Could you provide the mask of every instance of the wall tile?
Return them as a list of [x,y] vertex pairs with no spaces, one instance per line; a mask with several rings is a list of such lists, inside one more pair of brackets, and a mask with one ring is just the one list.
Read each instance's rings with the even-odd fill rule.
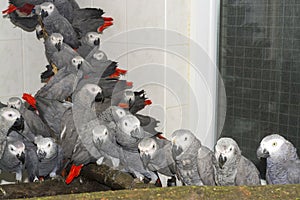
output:
[[24,84],[24,92],[28,93],[35,94],[37,90],[39,90],[43,85],[40,80],[40,74],[47,69],[44,67],[48,64],[44,51],[44,46],[43,42],[36,39],[26,39],[28,40],[24,40],[23,45],[23,62]]
[[9,41],[0,41],[0,45],[1,65],[2,67],[0,75],[0,86],[1,84],[0,91],[1,97],[12,96],[14,96],[18,94],[21,94],[23,90],[22,57],[22,48],[20,48],[20,45],[21,41],[19,40],[11,40]]
[[137,1],[133,0],[127,0],[127,28],[128,30],[137,28],[146,27],[157,27],[164,28],[165,22],[165,2],[160,0],[154,0],[150,1],[144,0]]

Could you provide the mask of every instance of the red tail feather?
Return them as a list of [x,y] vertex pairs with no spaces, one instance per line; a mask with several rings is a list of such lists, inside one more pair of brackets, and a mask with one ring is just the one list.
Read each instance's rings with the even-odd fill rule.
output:
[[133,85],[133,82],[126,82],[126,85],[130,87],[134,86]]
[[145,100],[144,103],[144,105],[151,105],[152,103],[152,101],[148,99],[149,100]]
[[127,72],[128,71],[123,69],[117,68],[116,67],[116,71],[120,74],[125,75]]
[[36,100],[32,95],[25,93],[24,93],[22,97],[27,103],[28,101],[29,106],[30,104],[34,109],[38,109],[36,107]]
[[113,18],[111,17],[102,17],[104,21],[113,21]]
[[65,184],[70,184],[73,180],[75,177],[79,176],[81,170],[83,166],[83,164],[82,164],[78,166],[77,166],[73,164],[71,167],[70,171],[65,181],[67,183]]
[[113,22],[109,21],[105,21],[104,24],[97,29],[98,32],[101,33],[103,32],[103,30],[112,25],[113,25]]
[[17,7],[12,4],[10,4],[7,9],[2,11],[2,13],[3,15],[12,13],[13,12],[18,9],[17,8]]
[[31,14],[33,9],[34,9],[35,5],[29,4],[27,3],[22,6],[23,7],[18,8],[19,11],[28,15]]
[[117,71],[114,72],[114,73],[109,76],[109,78],[118,78],[120,75],[121,74]]
[[156,135],[157,138],[162,139],[167,139],[161,135],[163,134],[161,134],[160,133]]

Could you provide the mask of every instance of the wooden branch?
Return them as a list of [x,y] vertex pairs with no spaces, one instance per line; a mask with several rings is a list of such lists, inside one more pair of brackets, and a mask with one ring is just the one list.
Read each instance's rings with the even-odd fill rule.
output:
[[71,184],[69,185],[66,184],[63,179],[59,180],[47,180],[43,182],[37,183],[24,183],[9,185],[0,185],[0,198],[2,199],[39,197],[78,193],[96,192],[103,191],[111,190],[128,189],[137,188],[156,187],[152,184],[148,184],[140,183],[136,182],[130,174],[115,170],[112,169],[104,165],[99,166],[95,164],[89,164],[91,165],[84,166],[81,172],[80,178],[75,178]]

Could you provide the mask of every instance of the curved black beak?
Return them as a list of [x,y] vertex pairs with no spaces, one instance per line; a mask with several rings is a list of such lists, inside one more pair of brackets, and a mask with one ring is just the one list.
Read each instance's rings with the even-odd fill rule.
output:
[[38,158],[40,161],[46,157],[46,152],[42,151],[43,150],[38,150],[37,154]]
[[80,62],[79,64],[78,62],[77,69],[78,70],[81,68],[82,64],[82,62]]
[[41,17],[44,18],[48,16],[48,12],[43,9],[41,11]]
[[104,102],[104,95],[103,94],[99,92],[96,96],[95,98],[95,102]]
[[260,146],[257,150],[257,155],[258,159],[265,158],[269,157],[269,153],[266,149],[262,149]]
[[17,155],[17,157],[22,163],[23,165],[25,162],[25,154],[23,151],[20,156],[20,154]]
[[98,39],[94,41],[94,44],[95,46],[100,44],[100,38],[98,38]]
[[60,51],[62,46],[62,42],[60,40],[60,42],[55,44],[55,48],[59,51]]
[[221,167],[222,169],[227,160],[226,156],[223,156],[221,153],[218,159],[220,169]]

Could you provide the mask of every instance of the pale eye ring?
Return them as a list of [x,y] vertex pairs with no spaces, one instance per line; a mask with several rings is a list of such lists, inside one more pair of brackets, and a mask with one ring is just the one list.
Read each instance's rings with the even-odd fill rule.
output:
[[274,146],[277,146],[277,142],[274,142],[273,141],[272,146],[276,147]]

